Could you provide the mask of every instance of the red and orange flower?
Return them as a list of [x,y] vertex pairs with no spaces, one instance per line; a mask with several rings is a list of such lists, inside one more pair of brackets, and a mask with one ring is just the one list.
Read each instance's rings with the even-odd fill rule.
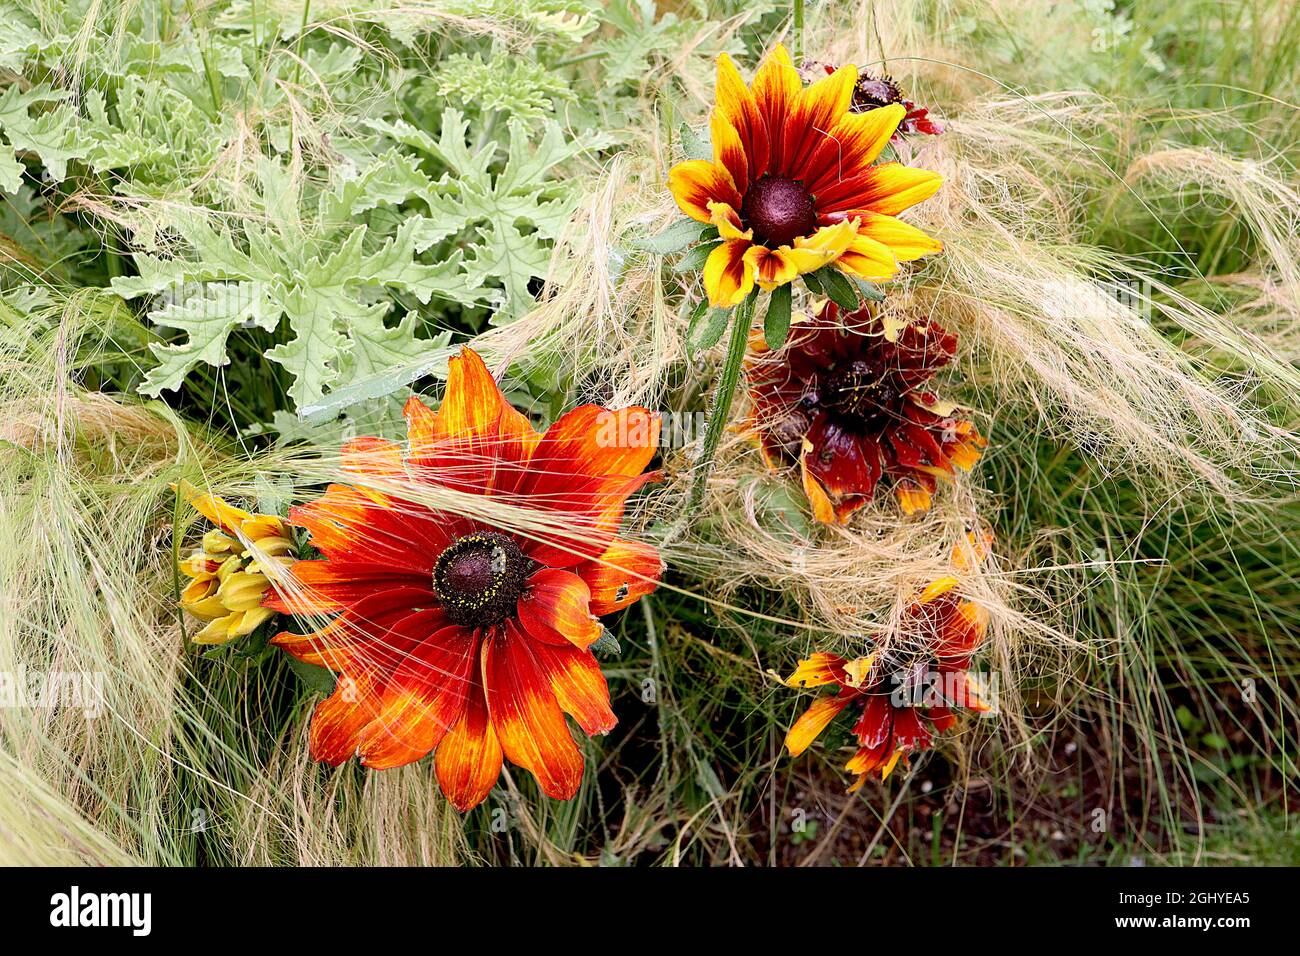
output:
[[784,742],[792,757],[801,755],[841,711],[853,703],[861,707],[861,714],[851,730],[859,746],[844,768],[858,777],[848,791],[860,789],[869,773],[879,770],[886,779],[901,759],[931,746],[934,734],[948,730],[956,723],[958,709],[987,714],[991,709],[968,670],[972,657],[984,640],[988,622],[987,610],[957,594],[958,579],[948,575],[927,586],[905,610],[897,632],[881,651],[853,660],[821,651],[802,661],[786,682],[790,687],[840,686],[838,693],[820,698],[793,724]]
[[780,349],[767,352],[759,336],[752,337],[747,376],[753,409],[752,428],[770,467],[798,467],[816,519],[826,523],[842,523],[871,499],[882,477],[891,479],[902,509],[909,514],[928,509],[939,478],[951,478],[955,469],[970,470],[987,442],[953,404],[942,401],[925,387],[934,374],[954,358],[958,339],[928,318],[897,326],[869,307],[843,315],[834,303],[827,303],[815,318],[792,326],[789,341]]
[[768,291],[831,263],[850,276],[877,282],[894,276],[902,263],[941,250],[940,242],[896,218],[899,213],[935,194],[942,180],[936,172],[876,161],[908,112],[900,103],[860,113],[850,111],[858,80],[858,70],[850,64],[805,88],[784,46],[777,45],[756,73],[751,87],[746,86],[728,55],[718,58],[715,106],[711,115],[712,159],[682,161],[669,172],[668,186],[681,210],[697,221],[716,226],[720,240],[703,267],[709,303],[718,308],[734,307],[748,296],[755,284]]
[[[659,420],[643,407],[614,412],[589,404],[564,415],[541,435],[507,402],[477,353],[467,349],[451,361],[445,399],[436,414],[413,396],[406,405],[409,447],[370,437],[354,439],[342,451],[343,466],[356,483],[331,485],[320,499],[290,510],[290,522],[307,530],[324,559],[296,562],[278,580],[266,607],[298,615],[335,615],[328,624],[309,634],[280,633],[272,642],[306,662],[328,667],[341,675],[334,693],[316,707],[310,728],[312,757],[337,766],[355,755],[371,769],[400,767],[435,751],[436,774],[446,796],[463,811],[485,799],[507,759],[531,771],[546,795],[567,800],[579,788],[584,762],[563,715],[568,713],[587,734],[606,734],[615,724],[607,684],[589,647],[604,633],[596,616],[616,612],[653,590],[663,567],[655,548],[616,537],[628,497],[656,474],[643,472],[657,449]],[[399,491],[423,485],[525,507],[555,531],[523,533],[404,499]]]

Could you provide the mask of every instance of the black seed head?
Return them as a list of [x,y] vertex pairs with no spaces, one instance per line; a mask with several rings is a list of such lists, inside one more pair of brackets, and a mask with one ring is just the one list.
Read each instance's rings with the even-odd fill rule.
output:
[[514,611],[528,573],[528,561],[512,537],[498,532],[477,532],[458,539],[442,553],[433,571],[433,586],[444,612],[453,623],[468,627],[488,627],[498,624]]

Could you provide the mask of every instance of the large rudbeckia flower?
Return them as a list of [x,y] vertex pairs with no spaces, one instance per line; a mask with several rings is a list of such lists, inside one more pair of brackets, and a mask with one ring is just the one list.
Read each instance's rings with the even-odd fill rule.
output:
[[985,636],[989,616],[984,609],[956,593],[957,579],[948,575],[932,583],[906,608],[895,637],[883,651],[852,660],[821,651],[802,661],[786,682],[791,687],[839,686],[838,693],[820,698],[793,724],[784,742],[792,757],[801,755],[841,711],[852,704],[862,709],[851,731],[859,746],[844,768],[858,777],[849,792],[856,791],[873,770],[887,778],[901,758],[930,747],[935,733],[949,730],[956,722],[958,708],[985,714],[992,710],[967,668]]
[[188,483],[183,483],[178,490],[194,508],[215,526],[203,535],[201,546],[179,563],[179,568],[190,580],[181,593],[181,603],[184,610],[208,623],[191,638],[197,644],[222,644],[247,635],[273,616],[273,611],[260,605],[271,584],[267,573],[288,562],[294,549],[291,531],[281,519],[272,515],[253,514],[228,504],[220,497],[200,493]]
[[[590,404],[570,411],[541,435],[505,399],[478,355],[468,349],[451,361],[445,399],[436,414],[414,396],[405,406],[409,447],[375,438],[357,438],[343,448],[343,466],[355,483],[331,485],[322,497],[290,511],[290,522],[307,530],[324,559],[297,562],[284,575],[266,606],[300,615],[335,615],[327,625],[309,634],[281,633],[272,642],[304,661],[331,668],[341,675],[334,693],[317,706],[310,727],[312,757],[337,766],[355,755],[377,770],[408,764],[435,750],[436,775],[448,799],[462,811],[481,803],[496,782],[505,758],[531,771],[548,796],[567,799],[579,788],[584,762],[564,718],[567,712],[587,734],[606,734],[614,725],[607,684],[589,647],[603,634],[597,617],[622,609],[653,589],[663,566],[654,548],[616,538],[628,496],[656,475],[643,473],[657,446],[659,421],[643,407],[613,412]],[[405,500],[401,492],[422,487],[456,492],[471,504],[481,495],[525,508],[547,530],[524,533]]]
[[934,374],[955,356],[957,337],[925,318],[898,327],[887,323],[870,307],[842,315],[834,303],[827,303],[814,319],[793,326],[790,340],[783,348],[769,352],[755,335],[747,371],[753,411],[752,427],[770,467],[798,466],[805,491],[818,521],[840,523],[870,500],[883,476],[891,480],[902,509],[909,514],[928,509],[938,479],[972,468],[986,443],[968,419],[925,387]]
[[851,64],[805,88],[784,47],[778,45],[758,70],[749,88],[726,53],[718,58],[715,105],[710,120],[712,159],[682,161],[670,171],[668,185],[679,207],[692,219],[715,226],[721,241],[708,256],[703,273],[710,304],[725,309],[743,301],[756,284],[768,291],[832,262],[846,274],[869,281],[887,280],[899,270],[899,264],[941,250],[941,243],[895,216],[936,193],[942,178],[932,171],[876,161],[908,112],[900,103],[862,113],[850,112],[859,74]]

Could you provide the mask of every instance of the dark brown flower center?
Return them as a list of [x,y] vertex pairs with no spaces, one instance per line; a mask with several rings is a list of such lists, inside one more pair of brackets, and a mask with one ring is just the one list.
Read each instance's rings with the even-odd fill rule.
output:
[[510,536],[496,532],[478,532],[457,539],[440,556],[433,572],[433,585],[444,612],[453,623],[468,627],[488,627],[499,623],[514,611],[526,579],[528,562],[518,545]]
[[816,213],[813,197],[801,182],[775,176],[766,176],[753,183],[747,191],[742,204],[741,215],[744,222],[754,230],[756,241],[773,248],[792,244],[797,237],[809,235],[816,227]]
[[902,394],[888,374],[883,373],[868,362],[858,360],[835,368],[827,380],[821,399],[824,406],[844,414],[868,420],[888,414]]
[[860,77],[855,89],[851,104],[851,112],[863,112],[897,103],[904,102],[903,92],[890,76],[873,77],[867,73]]

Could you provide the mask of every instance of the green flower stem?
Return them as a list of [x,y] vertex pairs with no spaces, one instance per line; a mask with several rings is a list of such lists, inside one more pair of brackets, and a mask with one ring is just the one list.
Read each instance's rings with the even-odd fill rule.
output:
[[687,521],[698,512],[703,500],[717,450],[729,417],[739,379],[750,332],[758,293],[757,288],[734,309],[731,332],[724,366],[713,394],[700,453],[695,463],[691,487],[682,520]]
[[804,0],[793,0],[792,7],[792,44],[794,48],[794,59],[796,67],[801,67],[803,59],[804,6]]

